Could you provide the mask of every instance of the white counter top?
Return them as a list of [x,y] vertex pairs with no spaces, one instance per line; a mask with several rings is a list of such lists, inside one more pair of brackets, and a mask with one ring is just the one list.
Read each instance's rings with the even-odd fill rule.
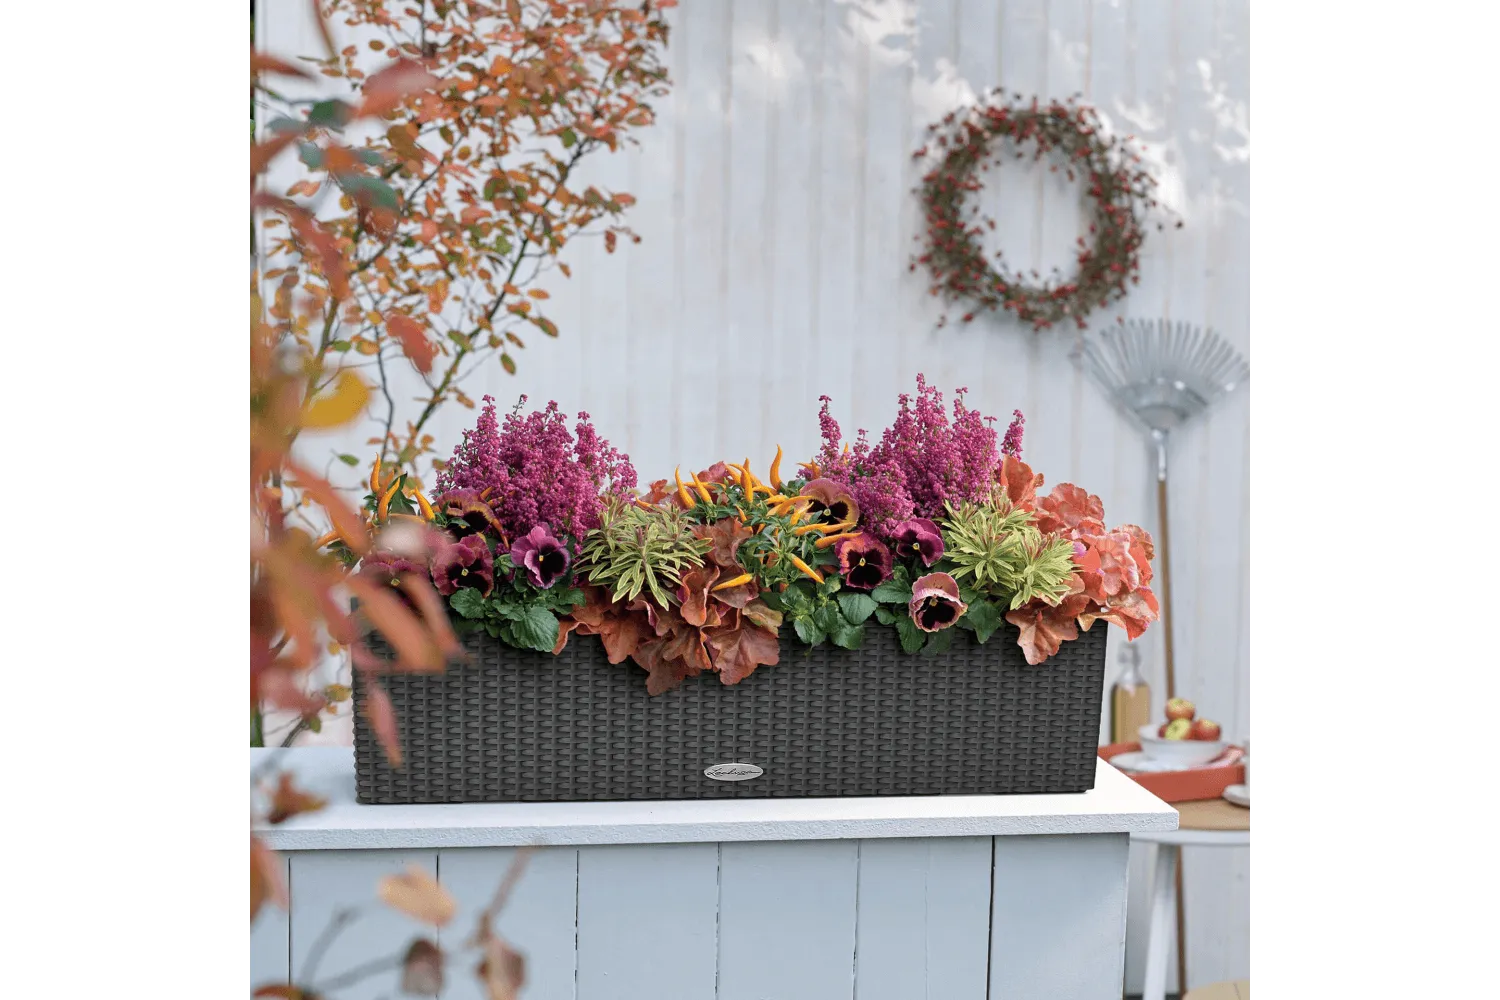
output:
[[[1108,764],[1099,760],[1095,788],[1083,794],[1049,795],[885,797],[797,799],[783,798],[715,800],[403,805],[359,805],[355,800],[353,753],[348,747],[312,747],[287,750],[251,749],[250,766],[268,765],[294,773],[299,787],[328,798],[326,807],[274,827],[255,825],[271,848],[279,850],[421,849],[514,846],[682,843],[1151,832],[1177,829],[1178,812]],[[268,756],[280,753],[279,764],[267,765]]]

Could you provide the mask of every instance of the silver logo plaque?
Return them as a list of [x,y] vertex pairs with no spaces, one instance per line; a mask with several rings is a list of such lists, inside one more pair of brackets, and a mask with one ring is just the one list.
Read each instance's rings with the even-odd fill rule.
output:
[[735,762],[718,764],[708,767],[704,772],[705,776],[715,781],[741,781],[753,779],[761,776],[764,772],[762,768],[750,763]]

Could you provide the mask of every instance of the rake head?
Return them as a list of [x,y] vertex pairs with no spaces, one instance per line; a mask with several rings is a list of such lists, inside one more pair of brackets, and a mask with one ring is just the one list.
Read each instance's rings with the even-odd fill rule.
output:
[[1073,360],[1087,369],[1120,408],[1155,434],[1165,434],[1193,418],[1215,400],[1249,378],[1248,364],[1232,347],[1214,332],[1179,322],[1135,320],[1084,335],[1073,352]]

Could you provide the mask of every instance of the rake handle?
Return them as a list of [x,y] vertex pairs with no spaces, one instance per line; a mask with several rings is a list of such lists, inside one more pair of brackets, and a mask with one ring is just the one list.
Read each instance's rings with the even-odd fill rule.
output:
[[1157,492],[1160,514],[1161,566],[1161,618],[1164,624],[1166,695],[1168,699],[1176,697],[1174,660],[1173,623],[1171,610],[1170,553],[1167,482],[1164,478],[1157,481]]

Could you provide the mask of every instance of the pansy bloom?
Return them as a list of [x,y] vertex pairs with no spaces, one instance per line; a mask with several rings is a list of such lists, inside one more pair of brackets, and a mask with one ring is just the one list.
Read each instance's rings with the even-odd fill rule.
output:
[[937,632],[954,625],[967,609],[967,605],[960,600],[958,584],[950,574],[940,572],[928,574],[916,580],[913,586],[913,595],[909,603],[909,612],[912,620],[920,630],[927,632]]
[[887,547],[869,533],[862,532],[839,540],[835,545],[834,550],[845,585],[852,589],[870,591],[888,578],[891,572],[891,554]]
[[551,535],[547,525],[539,524],[513,544],[510,554],[513,563],[517,569],[524,569],[531,584],[539,589],[549,589],[565,575],[571,560],[566,548],[560,540]]
[[472,587],[479,590],[483,596],[488,596],[493,587],[493,558],[488,542],[480,534],[471,534],[444,547],[434,559],[432,573],[434,585],[440,594],[451,595],[461,588]]
[[945,546],[938,526],[928,518],[913,518],[897,525],[893,531],[896,553],[902,559],[920,558],[925,566],[931,567],[944,553]]
[[376,552],[368,555],[360,564],[359,573],[379,584],[391,588],[398,599],[415,613],[417,609],[401,584],[404,577],[410,574],[424,574],[424,567],[414,560],[388,552]]
[[453,489],[438,496],[436,507],[449,518],[447,528],[454,535],[460,537],[473,534],[482,534],[489,529],[503,537],[503,527],[490,506],[478,491],[467,489]]
[[815,513],[826,510],[832,522],[857,523],[861,510],[845,485],[829,479],[815,479],[805,484],[799,494],[813,499],[808,508],[809,513]]

